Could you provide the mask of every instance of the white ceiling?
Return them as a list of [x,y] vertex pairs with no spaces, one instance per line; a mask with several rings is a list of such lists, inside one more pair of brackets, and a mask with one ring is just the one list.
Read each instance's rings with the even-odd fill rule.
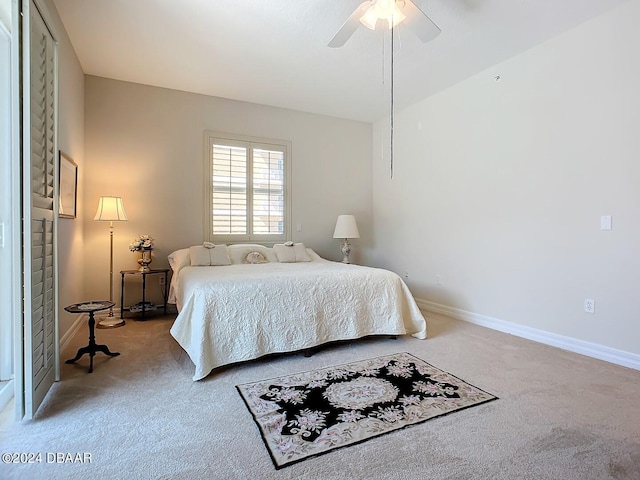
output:
[[[379,29],[374,32],[362,27],[339,49],[325,46],[362,0],[53,0],[61,17],[85,73],[115,79],[369,122],[380,119],[389,112],[389,81],[384,79],[389,67],[389,34]],[[395,41],[394,78],[396,108],[401,108],[441,90],[605,12],[629,0],[413,0],[443,30],[439,37],[424,44],[407,28],[400,27]]]

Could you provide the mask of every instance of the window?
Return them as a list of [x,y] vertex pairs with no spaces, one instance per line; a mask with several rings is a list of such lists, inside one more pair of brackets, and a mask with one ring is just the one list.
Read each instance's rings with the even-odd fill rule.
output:
[[216,242],[254,241],[269,243],[287,240],[289,236],[289,218],[290,207],[288,191],[290,142],[207,132],[205,132],[206,152],[207,190],[206,223],[209,240]]

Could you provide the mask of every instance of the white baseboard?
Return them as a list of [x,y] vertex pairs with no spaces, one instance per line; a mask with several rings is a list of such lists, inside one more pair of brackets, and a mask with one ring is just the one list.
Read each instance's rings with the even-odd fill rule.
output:
[[0,411],[2,411],[11,400],[14,396],[14,380],[12,379],[3,384],[0,388]]
[[443,315],[492,329],[577,353],[634,369],[640,370],[640,355],[576,339],[494,318],[421,299],[415,299],[418,306],[425,311]]
[[68,346],[72,338],[79,329],[86,323],[88,318],[88,314],[84,313],[85,314],[78,315],[75,321],[72,325],[59,340],[59,348],[61,352]]

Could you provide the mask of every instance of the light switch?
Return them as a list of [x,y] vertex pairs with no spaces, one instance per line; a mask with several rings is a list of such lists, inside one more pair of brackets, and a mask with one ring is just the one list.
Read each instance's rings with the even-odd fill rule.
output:
[[610,216],[601,216],[600,226],[601,230],[611,230],[612,228],[612,217]]
[[301,223],[297,223],[296,230],[297,232],[301,232],[302,230],[302,225]]

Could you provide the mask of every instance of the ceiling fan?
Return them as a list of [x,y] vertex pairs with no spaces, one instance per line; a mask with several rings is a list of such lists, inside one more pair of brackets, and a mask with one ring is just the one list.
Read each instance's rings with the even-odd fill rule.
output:
[[412,0],[366,0],[360,4],[334,36],[328,44],[329,47],[335,48],[343,46],[361,24],[374,31],[378,20],[386,20],[390,29],[402,22],[412,29],[417,36],[424,42],[428,42],[438,36],[441,30]]

